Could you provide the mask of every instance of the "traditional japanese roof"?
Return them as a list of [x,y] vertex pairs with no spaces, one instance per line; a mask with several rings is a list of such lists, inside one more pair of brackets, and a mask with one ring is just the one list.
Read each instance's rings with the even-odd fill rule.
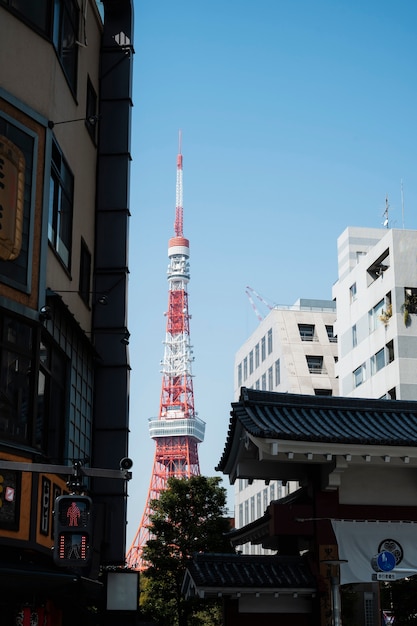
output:
[[200,596],[241,593],[286,593],[295,593],[314,594],[316,590],[316,582],[305,560],[301,557],[262,556],[227,554],[214,554],[200,553],[194,555],[188,567],[183,587],[190,596],[194,594]]
[[[239,401],[232,403],[231,419],[224,451],[216,470],[229,474],[232,483],[239,474],[237,466],[242,460],[256,460],[278,459],[280,453],[286,455],[286,461],[298,453],[304,456],[322,454],[330,462],[336,455],[345,454],[376,455],[381,459],[382,449],[385,457],[391,452],[404,458],[407,463],[412,459],[417,460],[417,402],[273,393],[249,389],[242,387]],[[267,478],[252,472],[250,478]]]

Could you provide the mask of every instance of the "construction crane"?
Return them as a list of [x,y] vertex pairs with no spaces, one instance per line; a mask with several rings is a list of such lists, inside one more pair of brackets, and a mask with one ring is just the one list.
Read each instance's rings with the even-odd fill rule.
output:
[[248,285],[245,292],[257,317],[260,322],[265,318],[261,314],[256,306],[252,296],[252,294],[260,301],[267,306],[268,310],[272,310],[274,307],[269,303],[259,294],[255,290]]

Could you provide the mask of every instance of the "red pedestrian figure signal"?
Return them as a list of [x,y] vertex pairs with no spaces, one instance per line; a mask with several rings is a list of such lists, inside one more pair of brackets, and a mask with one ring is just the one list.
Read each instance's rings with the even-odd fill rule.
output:
[[90,563],[92,552],[92,500],[87,496],[64,495],[58,497],[55,502],[54,519],[55,526],[54,527],[55,536],[54,549],[54,560],[57,565],[67,567],[84,567]]

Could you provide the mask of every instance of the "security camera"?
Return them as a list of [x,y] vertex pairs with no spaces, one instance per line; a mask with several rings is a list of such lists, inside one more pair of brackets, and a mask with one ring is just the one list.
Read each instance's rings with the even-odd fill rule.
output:
[[121,470],[129,470],[131,469],[133,465],[133,461],[129,458],[127,457],[125,457],[121,459],[119,464]]

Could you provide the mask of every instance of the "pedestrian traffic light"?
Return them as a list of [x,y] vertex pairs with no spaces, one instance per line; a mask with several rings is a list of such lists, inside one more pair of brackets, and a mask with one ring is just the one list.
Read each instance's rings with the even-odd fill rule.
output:
[[53,556],[55,564],[65,567],[84,567],[89,565],[92,555],[92,502],[91,498],[87,496],[71,495],[63,495],[57,497],[55,501],[54,516],[54,547]]

